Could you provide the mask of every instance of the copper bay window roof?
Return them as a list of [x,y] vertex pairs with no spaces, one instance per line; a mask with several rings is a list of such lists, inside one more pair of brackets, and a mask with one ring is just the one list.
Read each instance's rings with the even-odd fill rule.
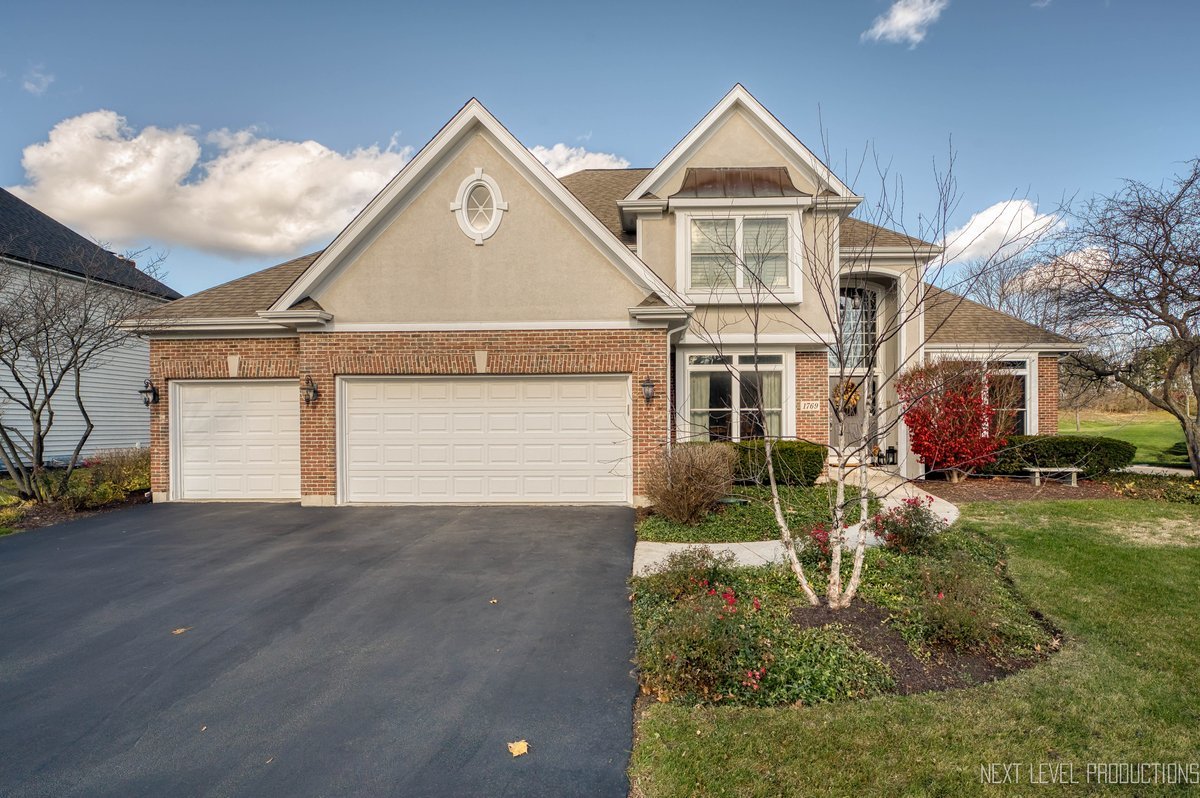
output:
[[745,167],[687,168],[680,189],[669,199],[690,198],[757,198],[780,197],[803,197],[811,195],[796,188],[793,183],[786,167]]

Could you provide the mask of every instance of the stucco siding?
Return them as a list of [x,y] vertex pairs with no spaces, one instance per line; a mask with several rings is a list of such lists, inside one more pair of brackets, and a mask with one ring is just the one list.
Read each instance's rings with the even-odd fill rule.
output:
[[[628,308],[644,300],[645,294],[570,219],[502,155],[487,133],[476,131],[428,182],[414,199],[379,225],[378,232],[342,269],[314,292],[314,298],[341,323],[628,321]],[[463,181],[479,168],[496,181],[508,207],[496,232],[481,245],[464,234],[451,208]]]

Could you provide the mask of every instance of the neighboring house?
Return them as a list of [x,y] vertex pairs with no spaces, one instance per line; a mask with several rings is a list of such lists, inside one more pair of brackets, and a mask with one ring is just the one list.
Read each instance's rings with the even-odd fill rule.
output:
[[[182,295],[137,269],[133,263],[106,250],[73,231],[7,191],[0,189],[0,282],[0,302],[4,302],[4,286],[28,279],[93,281],[113,291],[135,292],[159,304],[177,299]],[[105,449],[149,445],[149,413],[138,393],[149,374],[149,344],[142,340],[133,340],[97,360],[96,367],[84,373],[80,390],[95,427],[82,454],[86,455]],[[84,423],[74,400],[74,383],[68,379],[50,403],[55,416],[45,449],[48,460],[69,458],[84,431]],[[25,409],[10,403],[0,391],[0,420],[7,426],[27,431],[30,423]],[[0,387],[13,391],[17,386],[9,370],[0,368]]]
[[[844,273],[838,301],[867,335],[887,314],[904,328],[885,355],[895,365],[923,356],[924,329],[934,331],[926,350],[956,350],[996,360],[998,351],[1025,388],[1025,431],[1054,431],[1057,421],[1057,358],[1070,342],[952,295],[935,291],[931,308],[907,300],[922,263],[936,256],[938,247],[848,217],[860,199],[743,88],[737,85],[654,169],[588,170],[557,180],[478,101],[470,101],[326,249],[163,306],[151,316],[151,372],[163,400],[152,409],[153,485],[155,499],[293,499],[316,505],[348,503],[636,502],[643,471],[668,439],[773,434],[821,441],[829,436],[830,330],[811,275],[830,264]],[[704,240],[718,228],[736,234],[738,251],[751,248],[746,230],[781,244],[769,261],[774,298],[759,332],[758,376],[749,377],[754,329],[746,323],[739,276],[716,275]],[[897,447],[904,473],[918,474],[901,425],[879,444]],[[754,415],[746,390],[762,394],[767,418]],[[855,270],[870,257],[869,274]]]

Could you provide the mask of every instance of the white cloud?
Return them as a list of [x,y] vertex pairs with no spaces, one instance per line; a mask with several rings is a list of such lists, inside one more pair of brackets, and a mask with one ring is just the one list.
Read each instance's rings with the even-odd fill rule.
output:
[[411,149],[360,148],[344,155],[313,141],[286,141],[259,137],[253,130],[217,131],[206,136],[207,153],[194,129],[147,127],[133,131],[116,112],[100,110],[64,120],[52,128],[47,141],[25,147],[22,160],[28,183],[12,190],[43,211],[100,239],[116,244],[131,244],[149,239],[213,252],[250,255],[285,254],[334,234],[407,162]]
[[1031,5],[1032,7],[1040,9],[1048,7],[1051,4],[1052,0],[1032,0]]
[[948,263],[1002,258],[1016,255],[1048,233],[1061,228],[1065,222],[1057,215],[1039,213],[1036,205],[1027,199],[998,202],[974,215],[962,226],[950,232],[943,243],[945,250],[944,261]]
[[25,73],[22,80],[22,89],[35,96],[39,96],[45,93],[51,84],[56,80],[53,74],[46,72],[44,66],[40,65],[36,65],[28,69]]
[[925,37],[928,29],[934,23],[949,4],[949,0],[895,0],[886,13],[876,18],[872,26],[862,34],[861,39],[867,40],[909,44],[910,48],[915,48]]
[[[336,235],[409,160],[413,148],[398,146],[394,137],[386,148],[377,145],[340,153],[314,141],[290,141],[262,137],[253,129],[212,131],[205,135],[192,128],[129,127],[125,118],[110,110],[101,110],[66,119],[53,127],[46,141],[25,147],[22,160],[27,181],[11,191],[52,216],[114,246],[135,246],[150,241],[228,255],[283,256],[323,243]],[[559,143],[551,147],[534,147],[532,152],[558,176],[584,168],[629,166],[625,159]]]
[[630,165],[629,161],[614,154],[590,151],[582,147],[572,147],[562,143],[558,143],[549,148],[539,145],[532,147],[530,151],[558,177],[562,177],[566,175],[583,169],[626,168]]

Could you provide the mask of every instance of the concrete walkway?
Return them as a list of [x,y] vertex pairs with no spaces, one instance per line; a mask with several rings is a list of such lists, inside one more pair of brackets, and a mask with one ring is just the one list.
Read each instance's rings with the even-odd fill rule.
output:
[[[754,566],[782,561],[784,557],[783,544],[777,540],[744,543],[665,543],[640,541],[636,544],[633,563],[633,573],[637,574],[658,564],[674,553],[690,547],[704,545],[716,552],[731,552],[738,564]],[[924,491],[916,483],[905,480],[889,472],[869,468],[868,475],[869,490],[878,498],[885,509],[900,505],[906,498],[917,497],[923,500],[932,499],[931,510],[949,524],[959,518],[959,509],[949,502]],[[844,548],[852,550],[856,544],[859,524],[849,527]],[[882,542],[868,530],[866,546],[878,546]],[[804,534],[807,530],[792,530],[797,534]]]
[[1165,467],[1141,465],[1132,465],[1121,470],[1124,472],[1138,474],[1165,476],[1184,476],[1189,477],[1193,476],[1193,472],[1188,468]]

